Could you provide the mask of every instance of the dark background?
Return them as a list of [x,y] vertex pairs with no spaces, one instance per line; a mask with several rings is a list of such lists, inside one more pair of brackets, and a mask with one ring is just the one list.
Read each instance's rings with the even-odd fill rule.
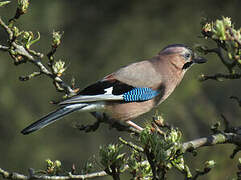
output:
[[[41,42],[33,47],[46,54],[51,46],[51,34],[53,30],[64,31],[63,42],[57,53],[56,57],[66,61],[68,68],[64,79],[69,82],[72,76],[76,78],[77,86],[82,88],[124,65],[132,62],[149,58],[156,54],[168,44],[181,43],[189,45],[202,44],[213,46],[200,38],[201,21],[202,17],[214,20],[223,16],[231,17],[237,28],[241,26],[240,0],[219,0],[159,1],[155,0],[143,1],[135,0],[131,1],[95,0],[70,1],[58,0],[43,0],[39,1],[32,1],[27,14],[21,17],[17,24],[20,28],[41,33]],[[26,173],[29,167],[36,169],[46,168],[44,160],[48,158],[61,160],[65,170],[69,171],[73,162],[79,170],[86,161],[94,155],[98,156],[99,146],[118,142],[118,136],[129,138],[125,133],[120,133],[113,129],[109,130],[108,126],[102,125],[96,132],[87,134],[74,128],[75,123],[89,123],[95,120],[87,113],[76,113],[36,133],[26,136],[19,134],[22,129],[37,119],[55,108],[49,101],[60,97],[49,79],[43,76],[26,82],[19,82],[18,77],[32,72],[35,68],[30,64],[15,67],[7,53],[0,52],[0,167],[10,171],[15,171]],[[208,81],[202,83],[197,80],[198,75],[205,73],[209,74],[226,71],[216,56],[208,55],[209,62],[201,66],[196,65],[188,72],[180,85],[168,99],[159,106],[158,110],[168,122],[180,128],[183,133],[183,141],[188,140],[209,134],[210,125],[221,120],[220,116],[222,112],[234,125],[239,123],[241,112],[237,104],[230,100],[228,96],[235,95],[241,97],[241,87],[240,80],[226,81],[222,82]],[[218,163],[213,171],[201,179],[227,179],[235,176],[237,158],[233,161],[228,158],[234,147],[230,145],[221,145],[200,149],[197,157],[186,156],[187,162],[193,168],[201,168],[203,163],[207,160],[213,159]],[[14,15],[16,7],[15,1],[5,8],[0,8],[0,15],[6,21]],[[143,125],[152,117],[153,111],[135,120],[139,124]],[[6,44],[6,35],[0,27],[0,44]],[[174,170],[169,173],[170,180],[183,176]],[[45,57],[44,62],[48,61]]]

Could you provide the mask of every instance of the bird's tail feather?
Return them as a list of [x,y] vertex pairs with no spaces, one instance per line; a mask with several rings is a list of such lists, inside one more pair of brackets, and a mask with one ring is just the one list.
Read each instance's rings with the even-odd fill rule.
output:
[[78,110],[83,108],[87,106],[87,104],[79,104],[79,106],[65,106],[61,107],[58,109],[50,113],[32,124],[27,127],[20,132],[25,135],[31,133],[40,129],[56,121],[62,117],[70,113]]

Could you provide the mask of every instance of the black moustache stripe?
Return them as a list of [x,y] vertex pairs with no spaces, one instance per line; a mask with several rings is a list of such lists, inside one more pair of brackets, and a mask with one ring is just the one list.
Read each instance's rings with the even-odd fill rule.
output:
[[183,70],[188,68],[194,63],[191,61],[186,63],[185,63],[182,68]]

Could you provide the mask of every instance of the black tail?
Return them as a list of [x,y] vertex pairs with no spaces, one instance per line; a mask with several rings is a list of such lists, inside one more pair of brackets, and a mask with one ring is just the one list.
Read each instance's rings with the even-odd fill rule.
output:
[[70,113],[78,110],[86,106],[86,105],[78,106],[74,106],[76,107],[68,106],[64,106],[50,113],[39,120],[30,125],[21,131],[21,133],[25,135],[31,133],[40,129],[56,121],[62,117]]

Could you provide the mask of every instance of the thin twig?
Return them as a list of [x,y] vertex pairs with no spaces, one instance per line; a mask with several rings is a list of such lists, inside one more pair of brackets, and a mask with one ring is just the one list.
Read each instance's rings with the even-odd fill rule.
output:
[[223,79],[240,79],[241,77],[241,73],[230,74],[226,74],[219,73],[212,75],[206,75],[202,74],[199,79],[201,81],[205,81],[210,79],[212,80],[221,81]]
[[230,99],[232,99],[236,100],[236,101],[241,108],[241,99],[239,99],[239,98],[235,96],[231,96]]
[[8,49],[13,49],[14,53],[14,55],[10,53],[12,57],[16,60],[17,60],[17,56],[18,57],[22,57],[29,62],[30,62],[39,68],[41,74],[44,74],[53,79],[55,85],[57,90],[59,91],[63,91],[70,96],[76,95],[76,91],[73,89],[68,85],[59,77],[55,75],[44,66],[41,61],[42,55],[40,57],[40,53],[37,53],[31,54],[32,51],[27,50],[25,46],[17,44],[14,40],[13,42],[13,33],[10,28],[6,25],[0,17],[0,24],[8,34],[9,35],[10,43],[10,47],[12,48],[9,48],[5,46],[0,46],[0,49],[6,51],[11,51]]
[[34,77],[40,76],[41,74],[41,72],[34,72],[26,76],[20,76],[19,79],[21,81],[26,81]]
[[210,168],[204,168],[204,170],[202,171],[196,171],[196,175],[191,179],[194,180],[198,179],[198,177],[208,174],[211,170]]
[[224,127],[225,127],[224,131],[227,132],[233,132],[233,126],[232,128],[227,118],[222,114],[221,115],[222,120],[223,118],[224,123]]
[[233,151],[233,152],[230,156],[231,159],[233,159],[237,153],[241,151],[241,147],[237,146]]
[[13,33],[9,27],[4,23],[1,17],[0,18],[0,24],[9,36],[10,41],[14,40],[13,39]]
[[9,51],[9,47],[2,45],[0,45],[0,50],[3,51]]
[[217,46],[217,48],[211,48],[213,49],[206,48],[202,48],[202,51],[206,54],[210,53],[214,53],[217,54],[221,61],[231,74],[233,71],[233,69],[237,63],[237,61],[231,61],[228,59],[226,59],[222,49],[226,50],[224,45],[222,44],[218,41],[214,40],[216,42]]
[[120,142],[126,145],[135,150],[139,152],[144,152],[144,149],[142,147],[138,146],[131,142],[129,142],[120,137],[119,138]]
[[218,47],[217,55],[218,55],[224,65],[226,66],[230,73],[232,73],[233,68],[236,64],[236,61],[232,61],[228,60],[225,58],[221,47],[219,43],[217,43]]

